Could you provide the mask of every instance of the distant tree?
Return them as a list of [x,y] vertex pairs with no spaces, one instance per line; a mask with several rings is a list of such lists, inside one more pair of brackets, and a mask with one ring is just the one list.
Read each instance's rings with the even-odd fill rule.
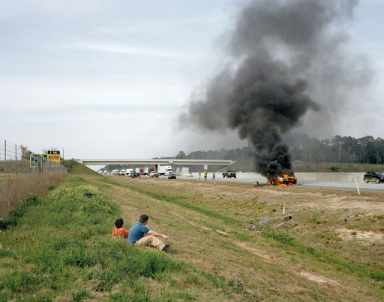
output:
[[[323,162],[333,163],[337,162],[344,163],[361,163],[384,164],[384,140],[380,138],[375,139],[371,136],[366,136],[358,139],[354,137],[337,135],[332,138],[319,140],[319,138],[311,137],[304,133],[296,134],[285,134],[282,141],[288,145],[293,161],[304,161],[305,163],[314,162]],[[253,159],[254,151],[249,145],[241,148],[231,149],[226,149],[222,148],[218,151],[213,150],[203,151],[194,151],[186,155],[184,151],[180,151],[176,157],[160,157],[160,159],[170,159],[174,158],[181,159],[225,159],[237,161],[249,161]],[[113,167],[113,169],[119,169],[119,167]],[[53,151],[55,148],[51,148]]]
[[359,147],[358,142],[354,137],[348,136],[349,137],[344,137],[342,138],[344,153],[344,162],[351,162],[349,163],[359,162]]
[[223,159],[225,154],[227,151],[227,150],[222,148],[220,151],[211,151],[213,150],[205,151],[196,151],[192,152],[189,154],[187,156],[188,159]]
[[185,152],[183,151],[179,151],[178,156],[177,154],[176,159],[186,159],[187,158]]
[[358,143],[363,151],[363,163],[375,163],[376,159],[375,152],[374,138],[371,136],[366,136],[359,139],[358,138]]
[[20,147],[22,159],[29,159],[31,151],[29,151],[27,146],[21,145],[20,146]]
[[235,152],[235,150],[231,149],[232,150],[228,150],[224,156],[224,158],[222,159],[229,160],[237,160]]
[[381,138],[377,138],[374,143],[375,147],[376,159],[376,164],[384,164],[384,140]]

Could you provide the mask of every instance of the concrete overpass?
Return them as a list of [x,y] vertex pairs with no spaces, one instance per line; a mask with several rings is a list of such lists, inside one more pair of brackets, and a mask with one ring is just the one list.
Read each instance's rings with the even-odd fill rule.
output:
[[208,166],[215,165],[222,165],[226,166],[230,165],[236,161],[229,160],[208,160],[200,159],[202,160],[196,159],[76,159],[74,160],[84,165],[111,165],[115,164],[128,165],[179,165],[177,166],[198,165]]

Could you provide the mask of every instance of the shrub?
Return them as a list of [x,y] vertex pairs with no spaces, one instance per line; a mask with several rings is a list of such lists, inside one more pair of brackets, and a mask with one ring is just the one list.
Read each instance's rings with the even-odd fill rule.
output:
[[332,172],[338,172],[339,171],[339,167],[336,167],[332,166],[328,169]]

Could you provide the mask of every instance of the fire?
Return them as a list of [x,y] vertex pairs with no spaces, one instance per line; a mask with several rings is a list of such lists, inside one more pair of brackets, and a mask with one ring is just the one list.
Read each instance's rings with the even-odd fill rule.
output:
[[268,183],[271,185],[291,186],[296,186],[297,184],[297,179],[294,174],[280,173],[282,174],[275,175],[268,178]]

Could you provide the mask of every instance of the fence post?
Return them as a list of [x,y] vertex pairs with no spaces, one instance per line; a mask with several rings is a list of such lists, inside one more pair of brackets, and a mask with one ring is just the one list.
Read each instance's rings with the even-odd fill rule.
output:
[[17,160],[18,162],[17,153],[17,145],[15,145],[15,175],[17,180]]
[[4,182],[6,185],[6,139],[4,142]]

